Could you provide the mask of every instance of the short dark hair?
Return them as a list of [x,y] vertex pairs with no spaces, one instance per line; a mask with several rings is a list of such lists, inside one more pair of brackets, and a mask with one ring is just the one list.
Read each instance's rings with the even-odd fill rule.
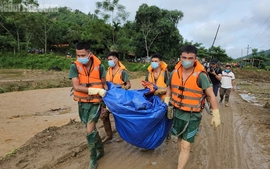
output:
[[231,65],[228,63],[224,66],[226,67],[230,67],[231,69]]
[[76,49],[79,50],[83,50],[83,49],[89,52],[91,51],[91,48],[90,43],[82,41],[78,42],[76,45]]
[[151,58],[151,59],[154,58],[158,58],[161,62],[163,58],[162,55],[157,53],[158,54],[153,54]]
[[119,58],[119,56],[117,52],[110,52],[107,54],[107,58],[110,56],[115,56],[113,57]]
[[191,45],[186,45],[182,47],[181,50],[181,55],[183,52],[190,53],[195,53],[193,54],[197,55],[197,48],[195,46]]

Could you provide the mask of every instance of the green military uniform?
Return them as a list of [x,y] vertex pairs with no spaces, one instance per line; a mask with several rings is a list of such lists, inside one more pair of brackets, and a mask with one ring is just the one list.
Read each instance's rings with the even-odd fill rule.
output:
[[[185,131],[180,135],[178,137],[187,141],[191,143],[195,142],[194,141],[195,136],[198,130],[200,122],[201,122],[202,115],[202,111],[198,113],[193,113],[186,111],[181,110],[177,108],[174,108],[174,119],[172,129],[172,133],[173,135],[177,135],[181,133],[184,129]],[[199,76],[198,82],[198,86],[204,90],[212,86],[211,81],[210,83],[209,79],[206,74],[202,73]],[[171,84],[171,78],[172,76],[171,75],[168,81],[167,80],[167,85],[170,86]],[[187,123],[189,123],[187,127],[186,128],[185,127]]]
[[[103,145],[101,139],[97,130],[96,129],[90,133],[86,136],[90,153],[90,161],[89,168],[92,169],[97,167],[97,160],[104,155],[104,150]],[[97,123],[101,111],[99,103],[83,102],[78,102],[79,115],[81,120],[85,125],[89,122],[92,121],[95,123]],[[70,70],[68,78],[70,79],[74,78],[78,78],[78,72],[75,64],[70,65]],[[106,72],[105,68],[103,64],[101,64],[100,67],[100,79],[106,77]]]
[[129,81],[130,81],[128,74],[129,73],[125,70],[123,70],[122,73],[122,77],[121,78],[124,83],[128,82]]

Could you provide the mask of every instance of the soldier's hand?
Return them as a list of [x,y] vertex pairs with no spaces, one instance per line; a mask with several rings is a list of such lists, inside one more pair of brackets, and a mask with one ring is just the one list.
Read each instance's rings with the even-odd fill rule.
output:
[[214,129],[216,129],[220,124],[221,123],[220,118],[219,109],[214,109],[216,110],[212,110],[212,115],[211,126],[214,125]]

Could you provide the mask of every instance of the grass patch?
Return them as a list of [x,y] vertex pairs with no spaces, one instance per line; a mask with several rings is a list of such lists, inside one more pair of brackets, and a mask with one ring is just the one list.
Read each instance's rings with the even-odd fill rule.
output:
[[4,157],[10,157],[14,155],[14,153],[15,155],[18,149],[15,149],[11,151]]

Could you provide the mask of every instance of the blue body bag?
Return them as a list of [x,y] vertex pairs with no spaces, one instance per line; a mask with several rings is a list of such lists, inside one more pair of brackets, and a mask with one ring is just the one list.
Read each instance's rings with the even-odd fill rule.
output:
[[160,145],[161,145],[170,131],[172,123],[172,120],[170,120],[166,117],[167,105],[161,101],[159,97],[152,94],[145,96],[144,94],[149,92],[149,89],[135,90],[125,90],[120,88],[116,86],[111,82],[107,82],[108,88],[109,88],[103,100],[113,115],[115,120],[115,125],[118,132],[123,139],[129,143],[133,145],[141,148],[150,149],[154,149]]

